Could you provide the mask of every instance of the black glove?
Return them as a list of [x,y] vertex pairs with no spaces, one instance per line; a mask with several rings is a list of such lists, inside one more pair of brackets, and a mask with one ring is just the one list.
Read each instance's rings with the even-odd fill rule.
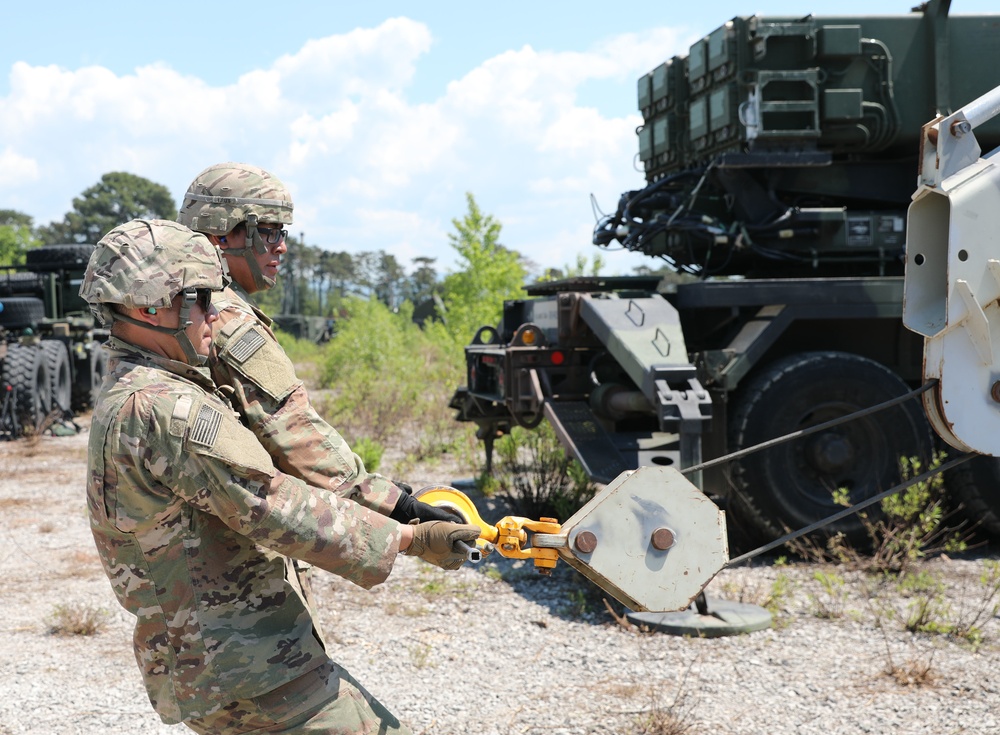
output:
[[[450,510],[435,507],[416,499],[404,491],[399,498],[396,505],[390,514],[390,518],[400,523],[409,523],[414,520],[421,522],[437,521],[456,522],[465,521],[459,515]],[[402,483],[394,483],[399,487],[403,487]]]
[[481,532],[480,528],[474,525],[435,521],[430,522],[413,524],[413,539],[405,554],[416,556],[444,569],[453,570],[458,569],[467,559],[467,551],[463,549],[455,549],[456,541],[464,541],[469,544],[474,544]]

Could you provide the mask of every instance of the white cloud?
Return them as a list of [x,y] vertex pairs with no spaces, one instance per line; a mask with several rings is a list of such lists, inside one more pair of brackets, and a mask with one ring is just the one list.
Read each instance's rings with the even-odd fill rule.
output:
[[0,154],[0,188],[14,188],[39,180],[39,167],[36,160],[20,155],[8,146]]
[[0,158],[0,208],[12,201],[42,223],[62,217],[74,197],[110,170],[126,170],[165,184],[179,197],[196,173],[217,161],[244,160],[270,169],[290,186],[296,199],[296,231],[305,231],[307,242],[336,249],[387,250],[406,264],[419,254],[437,258],[442,272],[455,259],[447,240],[452,218],[465,214],[465,191],[474,192],[482,209],[504,223],[503,243],[529,254],[542,268],[574,262],[577,251],[590,255],[591,191],[609,209],[622,191],[641,185],[641,175],[633,170],[637,116],[632,108],[610,117],[579,101],[582,87],[599,82],[634,87],[636,77],[687,46],[669,28],[613,38],[589,50],[559,53],[526,47],[505,52],[455,76],[439,99],[415,103],[407,96],[421,57],[433,51],[430,28],[407,18],[393,18],[375,27],[309,41],[301,48],[219,87],[161,64],[140,67],[122,76],[95,65],[74,70],[16,62],[10,70],[10,94],[0,99],[0,138],[7,146]]
[[274,71],[280,75],[285,96],[302,104],[309,104],[318,99],[335,99],[347,96],[366,97],[386,89],[398,91],[407,85],[414,75],[416,59],[427,52],[431,45],[431,33],[425,25],[407,18],[391,18],[373,29],[356,29],[348,33],[309,41],[297,52],[283,56],[274,63]]

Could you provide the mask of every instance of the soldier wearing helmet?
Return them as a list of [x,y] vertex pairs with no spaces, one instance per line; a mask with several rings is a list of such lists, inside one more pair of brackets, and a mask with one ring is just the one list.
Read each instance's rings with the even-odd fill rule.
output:
[[274,286],[282,254],[286,253],[286,227],[292,223],[293,202],[289,191],[278,179],[263,169],[243,163],[222,163],[207,168],[193,180],[182,200],[178,221],[206,235],[218,245],[230,268],[233,284],[216,302],[221,317],[213,326],[214,341],[210,362],[213,378],[220,387],[231,392],[234,405],[282,471],[352,499],[400,522],[455,519],[448,513],[418,501],[384,477],[367,472],[360,457],[353,453],[341,435],[314,411],[302,382],[271,329],[273,322],[251,303],[249,294]]
[[79,293],[111,330],[109,372],[94,408],[88,454],[88,508],[98,553],[120,604],[135,616],[134,649],[150,701],[164,723],[183,722],[198,733],[242,732],[293,718],[311,724],[310,732],[411,732],[327,655],[287,558],[300,558],[367,588],[384,581],[402,549],[447,568],[458,568],[465,556],[452,550],[455,539],[473,540],[479,527],[448,523],[404,525],[349,500],[283,473],[217,390],[204,363],[211,346],[211,329],[218,316],[210,300],[225,286],[224,267],[218,249],[203,236],[173,222],[134,220],[107,233],[93,252]]
[[209,308],[211,293],[221,291],[225,285],[224,269],[217,251],[207,239],[172,222],[136,220],[109,232],[96,249],[80,291],[98,320],[119,335],[131,335],[130,341],[139,343],[160,354],[193,365],[206,366],[211,337],[210,326],[218,314]]

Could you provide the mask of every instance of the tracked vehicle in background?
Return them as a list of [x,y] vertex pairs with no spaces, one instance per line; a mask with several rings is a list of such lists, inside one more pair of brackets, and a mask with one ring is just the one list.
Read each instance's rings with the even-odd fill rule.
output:
[[40,247],[27,251],[25,265],[0,265],[0,437],[13,438],[39,430],[49,422],[60,422],[91,406],[105,374],[107,362],[106,352],[99,347],[109,333],[97,327],[87,304],[79,297],[78,292],[93,245],[76,243]]
[[[622,195],[615,213],[600,219],[593,234],[596,246],[628,248],[665,262],[677,277],[617,277],[541,283],[526,288],[530,298],[506,303],[500,325],[482,327],[466,350],[467,382],[451,399],[459,420],[476,422],[489,454],[494,439],[518,425],[530,428],[547,419],[567,449],[596,481],[607,482],[624,470],[647,465],[690,466],[881,403],[921,384],[923,341],[902,325],[906,212],[916,181],[922,124],[994,88],[1000,59],[1000,16],[949,15],[949,3],[934,0],[905,15],[841,17],[735,17],[638,80],[638,158],[647,184]],[[749,541],[769,540],[835,513],[834,491],[842,490],[853,504],[899,482],[901,457],[931,458],[936,443],[918,400],[786,444],[742,457],[697,476],[705,493],[725,500],[732,528],[740,528]],[[982,456],[947,476],[950,492],[991,532],[1000,533],[1000,464]],[[865,531],[853,515],[827,529],[859,542]],[[985,151],[1000,143],[1000,124],[995,120],[976,131]]]

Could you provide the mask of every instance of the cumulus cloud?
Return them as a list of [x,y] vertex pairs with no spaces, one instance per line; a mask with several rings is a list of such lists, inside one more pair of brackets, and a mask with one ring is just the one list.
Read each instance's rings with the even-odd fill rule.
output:
[[167,185],[179,197],[198,170],[222,160],[244,160],[270,169],[288,184],[296,197],[296,231],[305,231],[307,242],[341,250],[387,250],[406,264],[419,254],[437,258],[443,269],[454,260],[447,238],[452,218],[463,216],[466,190],[504,224],[503,243],[530,254],[541,268],[568,264],[589,247],[592,191],[610,207],[622,191],[642,185],[634,168],[636,114],[633,107],[611,116],[579,101],[582,86],[604,81],[634,89],[635,78],[686,47],[689,41],[668,28],[616,37],[584,51],[555,52],[525,47],[504,52],[456,75],[438,99],[413,101],[410,91],[421,57],[433,52],[431,28],[407,18],[392,18],[379,25],[310,41],[268,65],[216,86],[162,63],[140,67],[123,76],[98,66],[69,69],[16,62],[9,71],[10,92],[0,100],[0,137],[7,146],[0,156],[0,208],[12,202],[42,223],[62,217],[74,197],[111,170],[126,170]]
[[0,188],[14,188],[39,180],[39,168],[36,160],[20,155],[9,146],[0,153]]
[[297,52],[280,57],[272,68],[280,76],[286,98],[307,105],[319,98],[336,99],[346,97],[366,98],[383,90],[401,91],[411,80],[415,72],[415,61],[431,47],[431,32],[425,25],[407,18],[391,18],[373,29],[358,28],[348,33],[309,41]]

